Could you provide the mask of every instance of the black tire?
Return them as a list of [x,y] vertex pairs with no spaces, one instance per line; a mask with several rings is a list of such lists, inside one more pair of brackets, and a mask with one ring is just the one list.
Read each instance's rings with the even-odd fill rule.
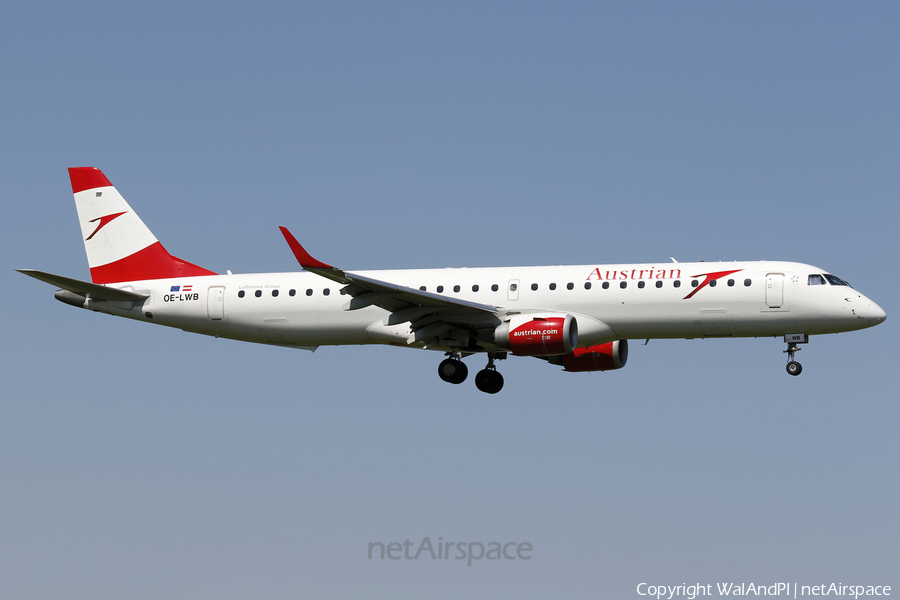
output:
[[787,373],[793,376],[799,375],[802,371],[802,367],[800,363],[795,361],[788,362],[786,367]]
[[454,384],[460,384],[467,378],[468,370],[465,364],[458,360],[449,358],[442,361],[439,365],[439,376],[443,381]]
[[485,369],[477,373],[475,380],[476,387],[482,392],[490,394],[496,394],[501,390],[504,384],[504,380],[501,374],[495,370]]

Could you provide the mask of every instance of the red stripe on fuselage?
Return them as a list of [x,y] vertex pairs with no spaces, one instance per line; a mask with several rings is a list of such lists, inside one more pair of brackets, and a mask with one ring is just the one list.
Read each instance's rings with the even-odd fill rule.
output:
[[216,273],[170,255],[158,241],[149,246],[122,259],[97,267],[91,268],[92,281],[97,284],[105,284],[129,281],[175,278],[183,277],[216,275]]

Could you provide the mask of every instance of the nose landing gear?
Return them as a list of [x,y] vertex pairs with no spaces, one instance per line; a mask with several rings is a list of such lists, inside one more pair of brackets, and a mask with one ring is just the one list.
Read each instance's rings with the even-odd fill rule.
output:
[[783,352],[788,354],[788,362],[786,366],[787,373],[793,376],[799,375],[802,371],[802,365],[794,359],[795,352],[802,350],[798,346],[799,343],[808,343],[808,335],[804,334],[786,334],[784,337],[788,347]]

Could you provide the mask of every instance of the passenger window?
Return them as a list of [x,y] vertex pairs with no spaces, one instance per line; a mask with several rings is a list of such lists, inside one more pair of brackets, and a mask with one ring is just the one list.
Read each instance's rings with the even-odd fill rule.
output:
[[735,281],[734,279],[730,279],[726,282],[729,287],[733,287],[735,283]]
[[808,277],[808,285],[825,285],[826,283],[824,278],[819,274],[810,274]]
[[498,284],[492,284],[491,289],[493,292],[497,292],[499,289],[499,288]]
[[709,284],[710,287],[716,287],[717,283],[717,280],[714,279],[710,281]]
[[678,288],[681,286],[681,282],[680,280],[676,280],[674,281],[673,282],[673,287]]
[[440,285],[438,286],[437,286],[436,290],[438,293],[442,293],[444,290],[444,286]]
[[262,291],[260,290],[256,290],[255,292],[255,296],[257,297],[261,297],[262,293]]
[[657,288],[661,288],[663,287],[663,283],[661,280],[657,280],[655,284],[655,285]]
[[279,294],[279,290],[275,289],[273,289],[272,292],[272,297],[277,297]]
[[585,282],[584,287],[585,290],[590,290],[592,286],[591,282]]
[[638,282],[638,288],[642,289],[645,287],[645,283],[643,280]]
[[472,291],[474,292],[478,292],[480,288],[478,284],[474,284],[472,287]]
[[574,288],[574,283],[570,282],[566,286],[568,290],[573,290]]
[[245,296],[245,292],[244,290],[240,290],[238,293],[238,297],[241,298],[242,298]]
[[296,294],[296,290],[294,289],[290,289],[289,294],[289,296],[294,297]]
[[329,288],[325,288],[323,291],[323,295],[327,296],[330,294],[330,290]]
[[533,283],[531,286],[531,288],[533,291],[537,291],[538,289],[538,285],[537,283]]
[[555,283],[551,283],[550,285],[549,283],[549,288],[551,291],[556,289],[556,287],[557,287]]
[[744,280],[744,286],[746,287],[750,287],[751,285],[751,279],[748,278]]
[[509,286],[509,290],[513,292],[517,291],[518,287],[516,283],[511,283]]
[[621,283],[620,281],[620,287],[621,289],[625,289],[627,287],[627,283],[626,281],[622,281]]
[[458,293],[460,290],[461,289],[459,285],[455,285],[453,288],[453,291],[456,293]]
[[307,289],[306,291],[306,295],[308,296],[312,296],[313,294],[313,290],[311,289]]
[[691,281],[691,285],[692,287],[696,287],[699,285],[699,281],[695,279]]
[[419,289],[421,291],[427,291],[426,286],[420,286]]
[[602,285],[603,290],[604,289],[608,289],[610,287],[608,281],[604,281]]

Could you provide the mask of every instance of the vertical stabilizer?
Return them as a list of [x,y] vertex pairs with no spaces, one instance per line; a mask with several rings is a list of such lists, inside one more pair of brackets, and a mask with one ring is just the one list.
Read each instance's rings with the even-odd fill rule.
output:
[[104,284],[129,281],[212,275],[216,273],[170,255],[99,169],[91,167],[68,168],[86,252],[93,283]]

